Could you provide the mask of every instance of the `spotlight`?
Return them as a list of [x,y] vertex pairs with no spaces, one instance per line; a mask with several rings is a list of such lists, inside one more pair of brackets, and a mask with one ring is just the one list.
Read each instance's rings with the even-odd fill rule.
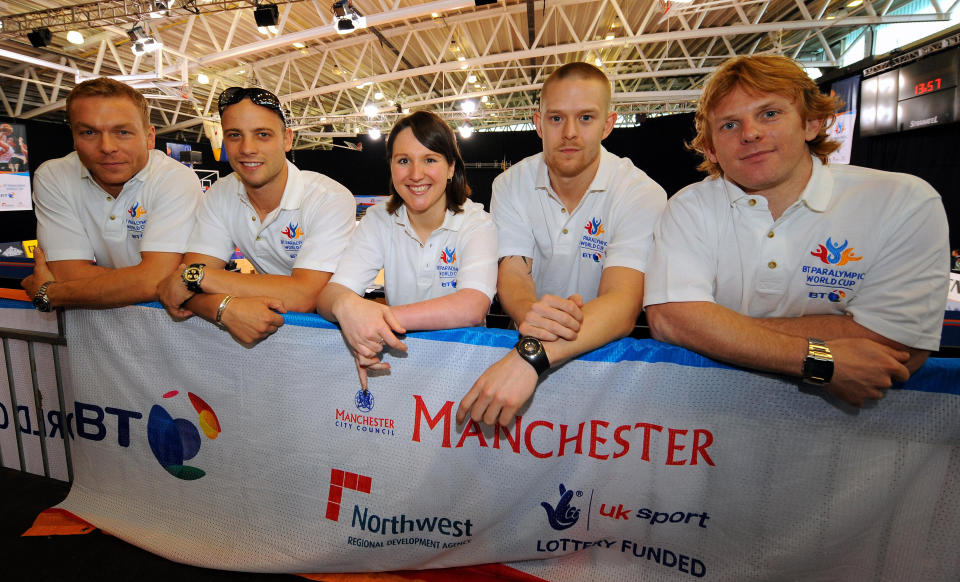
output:
[[465,139],[471,137],[475,129],[469,124],[464,124],[458,128],[459,134],[460,132],[461,137]]
[[349,0],[336,0],[332,5],[336,26],[336,30],[338,34],[348,34],[359,28],[366,28],[366,21],[365,17],[361,16],[351,4]]
[[50,44],[51,40],[51,31],[47,28],[38,28],[27,34],[29,41],[34,48],[41,48]]
[[72,44],[80,45],[84,43],[84,38],[82,34],[78,31],[74,30],[70,30],[67,34],[67,40]]
[[145,31],[141,26],[135,26],[127,32],[128,37],[130,38],[131,42],[135,42],[145,40],[148,36]]
[[209,83],[209,77],[204,73],[199,73],[197,76],[197,83],[205,85]]
[[476,103],[471,100],[467,100],[460,103],[460,107],[463,112],[468,113],[473,113],[476,109]]
[[374,140],[379,140],[381,136],[381,131],[377,128],[371,128],[368,133],[369,137]]
[[363,109],[364,112],[367,117],[374,117],[379,114],[379,110],[376,105],[371,103],[366,105]]
[[152,4],[153,11],[149,13],[149,17],[156,19],[162,18],[170,15],[170,8],[174,0],[153,0],[153,2],[147,2],[148,7]]
[[141,41],[133,42],[132,51],[135,55],[141,55],[145,53],[149,53],[154,52],[162,48],[162,44],[151,37],[149,37]]

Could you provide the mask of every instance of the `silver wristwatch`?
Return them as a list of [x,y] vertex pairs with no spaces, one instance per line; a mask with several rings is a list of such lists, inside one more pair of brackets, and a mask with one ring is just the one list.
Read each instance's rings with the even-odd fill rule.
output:
[[40,286],[37,291],[32,300],[33,305],[39,312],[51,312],[53,308],[51,301],[47,293],[47,289],[54,281],[47,281]]

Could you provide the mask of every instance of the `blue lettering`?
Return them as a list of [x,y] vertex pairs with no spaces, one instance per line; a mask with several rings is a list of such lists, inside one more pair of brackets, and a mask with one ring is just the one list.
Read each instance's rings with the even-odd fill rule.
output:
[[109,407],[105,407],[105,412],[109,414],[113,414],[117,416],[118,422],[117,428],[118,434],[118,444],[123,447],[129,447],[130,441],[129,418],[138,419],[142,418],[142,414],[138,412]]
[[[98,406],[75,401],[76,417],[76,428],[78,436],[96,441],[100,441],[104,439],[106,435],[106,429],[103,423],[104,416],[104,411]],[[94,418],[87,418],[83,413],[88,410],[94,414]],[[95,427],[95,431],[88,432],[86,426],[91,425]]]
[[6,429],[9,424],[9,417],[6,409],[2,403],[0,403],[0,412],[2,412],[2,417],[4,419],[0,423],[0,429]]

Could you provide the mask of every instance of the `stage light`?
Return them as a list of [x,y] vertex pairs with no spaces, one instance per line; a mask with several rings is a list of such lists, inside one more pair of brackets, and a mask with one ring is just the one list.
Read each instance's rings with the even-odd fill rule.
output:
[[381,131],[377,128],[371,128],[368,133],[369,137],[374,140],[379,140],[381,136]]
[[475,112],[477,107],[475,102],[471,100],[468,100],[461,102],[460,107],[463,112],[467,113],[471,113]]
[[75,30],[71,30],[67,32],[66,38],[69,42],[76,45],[80,45],[84,43],[84,39],[83,34]]
[[472,136],[474,130],[472,126],[468,124],[464,124],[458,128],[460,134],[464,139],[469,138]]
[[51,38],[51,31],[47,28],[38,28],[27,34],[29,41],[34,48],[41,48],[50,44]]
[[[254,18],[259,31],[262,33],[267,30],[274,33],[278,30],[276,28],[279,19],[278,8],[275,4],[267,4],[257,7],[254,11]],[[269,27],[273,27],[272,31]]]
[[197,76],[197,83],[205,85],[209,83],[209,77],[205,74],[200,72]]
[[337,34],[348,34],[359,28],[366,28],[366,21],[365,17],[361,16],[351,4],[349,0],[338,0],[333,3],[333,10]]
[[379,110],[376,105],[371,103],[366,105],[363,110],[367,117],[374,117],[379,114]]

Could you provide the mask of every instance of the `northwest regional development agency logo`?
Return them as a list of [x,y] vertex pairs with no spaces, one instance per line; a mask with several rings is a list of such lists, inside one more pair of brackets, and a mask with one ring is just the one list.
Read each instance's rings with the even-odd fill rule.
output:
[[597,236],[604,233],[605,231],[602,224],[602,220],[595,217],[588,221],[584,228],[588,235],[593,236]]
[[[215,413],[207,403],[195,394],[188,392],[187,397],[198,415],[199,430],[194,423],[184,418],[174,419],[165,408],[157,404],[152,407],[149,415],[147,429],[149,446],[160,465],[175,477],[185,480],[196,480],[207,474],[202,469],[184,464],[187,460],[194,458],[199,451],[201,445],[200,430],[210,440],[216,439],[221,431],[219,421]],[[164,394],[162,398],[171,399],[179,395],[179,391],[174,390]]]
[[288,225],[280,232],[289,239],[293,240],[297,239],[303,235],[303,232],[299,225],[300,224],[288,223]]
[[453,264],[456,260],[455,248],[453,249],[448,248],[444,248],[441,254],[441,261],[446,264]]
[[862,256],[855,256],[853,247],[848,248],[849,242],[845,239],[842,244],[834,244],[829,236],[825,244],[819,244],[817,249],[810,253],[812,256],[820,258],[823,263],[831,265],[842,266],[850,262],[862,260]]
[[340,514],[340,508],[342,500],[343,488],[368,494],[370,494],[372,481],[371,477],[332,468],[326,513],[326,519],[333,521],[338,521]]
[[135,220],[141,218],[146,212],[145,210],[139,202],[135,202],[128,210],[128,214]]

